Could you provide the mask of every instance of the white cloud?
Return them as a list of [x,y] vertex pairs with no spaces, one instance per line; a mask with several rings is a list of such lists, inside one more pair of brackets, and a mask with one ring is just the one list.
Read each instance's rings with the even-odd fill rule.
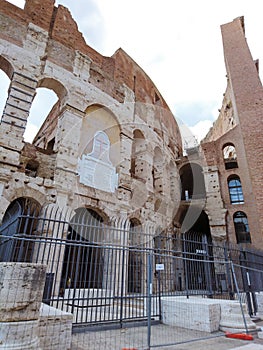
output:
[[200,121],[195,125],[193,127],[189,127],[190,131],[191,131],[198,141],[199,142],[206,136],[210,128],[212,127],[213,123],[211,120],[204,120]]

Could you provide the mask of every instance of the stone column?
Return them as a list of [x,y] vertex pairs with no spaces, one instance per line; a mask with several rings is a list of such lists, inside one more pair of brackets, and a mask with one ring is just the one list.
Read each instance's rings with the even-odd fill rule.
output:
[[128,246],[128,242],[129,226],[130,224],[128,219],[124,217],[113,217],[111,220],[111,227],[109,228],[107,233],[106,244],[113,244],[113,248],[105,249],[104,256],[105,261],[104,272],[104,276],[103,285],[112,291],[114,295],[119,296],[124,292],[125,294],[126,290],[127,262],[127,251],[123,248]]
[[[10,85],[8,97],[6,103],[3,114],[0,126],[0,143],[4,145],[9,147],[9,149],[20,151],[24,145],[23,142],[23,137],[26,126],[30,108],[35,95],[35,90],[37,86],[37,81],[18,72],[14,72]],[[13,164],[13,158],[11,158],[12,162]]]
[[11,262],[9,263],[1,262],[0,266],[0,349],[17,350],[17,349],[30,350],[41,350],[39,343],[38,334],[39,312],[41,304],[45,279],[45,272],[46,268],[44,265],[27,263],[19,263]]

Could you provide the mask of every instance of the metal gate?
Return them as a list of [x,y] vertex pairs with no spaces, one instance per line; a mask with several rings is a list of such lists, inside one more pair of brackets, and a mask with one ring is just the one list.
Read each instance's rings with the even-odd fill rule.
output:
[[[47,275],[43,301],[50,305],[73,314],[75,325],[107,325],[118,324],[121,328],[125,324],[133,322],[147,323],[149,316],[149,278],[151,282],[151,307],[150,317],[156,322],[162,321],[161,298],[165,296],[194,295],[222,298],[233,298],[237,291],[229,267],[231,262],[236,265],[236,279],[240,293],[245,293],[251,302],[250,313],[254,314],[256,307],[251,293],[263,290],[262,271],[263,256],[262,252],[242,249],[237,246],[216,246],[200,233],[193,233],[189,236],[171,237],[165,233],[143,232],[141,226],[135,222],[125,227],[105,222],[99,214],[90,209],[80,208],[73,213],[50,206],[42,209],[25,201],[21,201],[6,216],[0,229],[0,261],[12,261],[41,263],[47,265]],[[153,258],[151,275],[147,267],[149,256]]]

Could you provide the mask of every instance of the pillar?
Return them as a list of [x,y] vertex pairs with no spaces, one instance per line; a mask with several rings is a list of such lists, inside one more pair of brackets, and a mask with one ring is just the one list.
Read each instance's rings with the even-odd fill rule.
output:
[[12,262],[8,263],[2,262],[0,264],[0,325],[0,349],[17,350],[17,349],[30,350],[41,350],[39,343],[38,333],[39,315],[45,280],[45,271],[46,269],[44,265],[28,263],[18,263]]

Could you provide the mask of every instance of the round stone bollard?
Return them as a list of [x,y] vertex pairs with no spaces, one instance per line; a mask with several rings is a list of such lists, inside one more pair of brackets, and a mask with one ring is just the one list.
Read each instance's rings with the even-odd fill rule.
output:
[[9,263],[1,262],[0,266],[0,350],[16,350],[20,349],[27,350],[39,350],[38,327],[40,306],[42,301],[45,278],[46,266],[40,264],[26,263],[19,263],[11,262]]

